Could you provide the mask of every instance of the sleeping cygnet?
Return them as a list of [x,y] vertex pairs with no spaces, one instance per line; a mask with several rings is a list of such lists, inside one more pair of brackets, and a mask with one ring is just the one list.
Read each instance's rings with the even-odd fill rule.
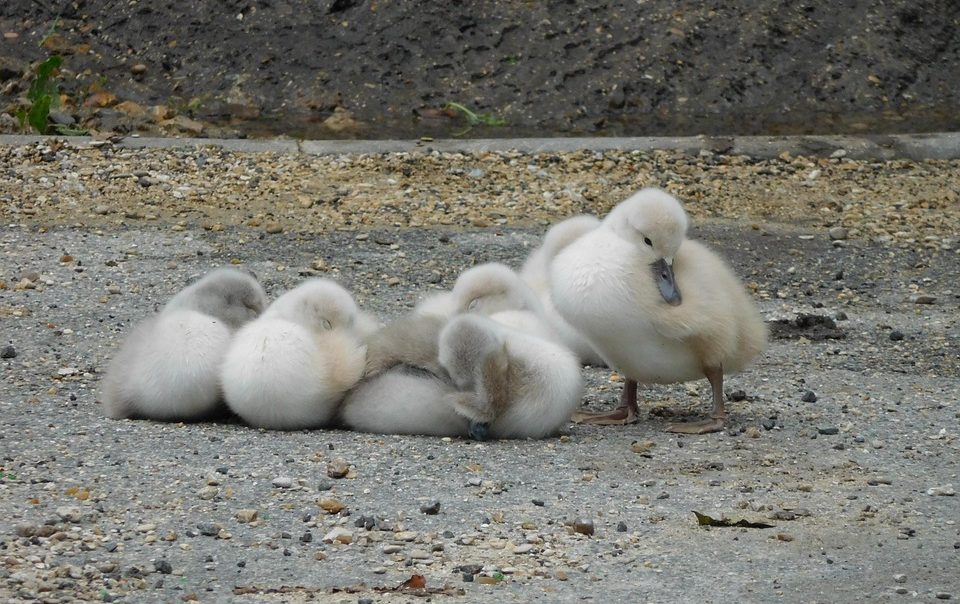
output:
[[266,306],[266,296],[260,284],[250,274],[231,268],[214,270],[182,290],[167,303],[160,313],[141,322],[127,337],[109,366],[102,387],[104,409],[108,416],[116,419],[130,417],[161,420],[194,420],[209,416],[223,407],[219,381],[219,371],[234,331],[257,316]]
[[439,316],[414,312],[393,321],[365,338],[367,353],[364,380],[348,393],[340,409],[340,424],[357,431],[392,434],[415,434],[445,436],[468,436],[469,420],[455,411],[460,399],[472,397],[472,393],[462,393],[452,384],[438,361],[438,338],[447,320]]
[[280,430],[322,427],[331,422],[345,393],[359,381],[364,370],[365,354],[362,338],[371,321],[359,311],[351,295],[340,285],[325,279],[311,279],[282,295],[269,306],[262,316],[239,331],[229,349],[220,375],[227,405],[251,426]]
[[439,342],[439,362],[447,371],[453,383],[460,391],[473,393],[472,397],[455,400],[457,411],[471,420],[469,433],[475,438],[540,438],[554,434],[566,424],[581,400],[583,385],[578,359],[566,348],[554,343],[499,324],[482,316],[467,314],[452,319],[441,332]]
[[447,319],[462,313],[475,313],[486,316],[497,322],[544,339],[555,340],[556,336],[545,319],[543,309],[537,296],[512,269],[501,263],[485,263],[473,267],[460,274],[451,291],[437,293],[423,300],[414,312],[418,314],[436,316]]

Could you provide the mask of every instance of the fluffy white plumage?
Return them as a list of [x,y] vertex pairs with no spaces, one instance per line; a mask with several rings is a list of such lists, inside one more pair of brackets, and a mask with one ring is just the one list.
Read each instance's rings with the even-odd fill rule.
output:
[[554,434],[563,427],[579,404],[583,391],[583,383],[578,360],[569,350],[555,343],[507,327],[478,315],[461,315],[450,321],[440,333],[438,360],[459,390],[473,393],[473,398],[459,401],[457,409],[476,423],[488,424],[489,436],[496,438],[540,438]]
[[564,319],[556,309],[550,294],[550,267],[557,254],[583,235],[597,228],[601,221],[592,215],[578,215],[554,224],[546,233],[540,246],[532,251],[524,263],[519,273],[520,277],[537,295],[541,304],[543,318],[554,334],[554,338],[561,342],[578,356],[582,363],[594,365],[604,365],[605,361],[584,336]]
[[401,366],[397,366],[362,382],[349,392],[342,405],[340,415],[341,423],[347,427],[357,431],[387,434],[413,434],[437,436],[468,436],[470,420],[456,411],[456,403],[464,396],[447,380],[422,370]]
[[558,338],[546,320],[541,303],[534,291],[511,269],[502,263],[484,263],[471,268],[460,274],[451,291],[434,293],[422,300],[413,312],[422,316],[434,316],[449,320],[460,313],[475,313],[489,317],[495,321],[524,332],[554,341]]
[[221,371],[221,381],[227,405],[251,426],[275,429],[300,429],[326,426],[332,421],[346,392],[361,379],[365,362],[365,350],[361,339],[371,320],[360,312],[350,293],[334,282],[324,279],[311,279],[284,294],[270,305],[261,317],[239,331],[232,342]]
[[162,420],[192,420],[210,415],[220,407],[222,397],[219,382],[219,370],[228,347],[233,330],[257,316],[266,305],[266,296],[254,277],[237,270],[228,268],[214,271],[184,289],[171,299],[159,314],[144,321],[135,327],[127,337],[108,368],[103,384],[103,401],[105,412],[112,418],[134,417]]
[[582,332],[603,356],[629,379],[644,383],[671,383],[709,377],[714,391],[715,414],[723,416],[722,372],[740,371],[766,347],[766,325],[736,276],[721,258],[698,242],[686,239],[687,217],[676,198],[657,189],[643,189],[613,209],[598,228],[581,236],[558,255],[551,266],[551,293],[558,311],[568,322]]

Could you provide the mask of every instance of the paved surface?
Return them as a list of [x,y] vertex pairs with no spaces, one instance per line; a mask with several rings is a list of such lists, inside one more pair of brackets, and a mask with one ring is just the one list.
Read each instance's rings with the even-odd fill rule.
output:
[[[560,439],[478,443],[455,439],[365,435],[333,430],[284,433],[253,430],[235,422],[180,424],[107,420],[98,403],[99,378],[125,331],[176,292],[189,277],[234,261],[253,268],[273,297],[308,275],[330,275],[352,289],[362,306],[386,319],[407,311],[425,289],[448,286],[459,271],[477,262],[500,260],[517,266],[544,229],[530,225],[276,232],[241,225],[215,230],[165,219],[84,224],[86,216],[46,223],[32,214],[9,214],[2,229],[2,347],[0,404],[0,596],[13,601],[93,599],[131,601],[422,601],[423,591],[388,593],[416,573],[424,576],[433,601],[761,602],[920,601],[960,597],[960,531],[956,488],[960,486],[960,328],[958,322],[960,267],[951,243],[928,247],[897,240],[856,238],[832,242],[825,229],[776,217],[753,226],[736,217],[694,219],[694,234],[722,250],[749,285],[767,319],[774,322],[770,350],[747,372],[727,379],[732,421],[727,433],[692,437],[663,433],[670,419],[700,415],[708,409],[707,382],[644,389],[641,422],[618,428],[571,426]],[[607,370],[587,369],[587,407],[613,405],[620,387]],[[769,528],[698,528],[693,512],[774,524]],[[345,478],[331,478],[340,459],[350,467]],[[795,320],[804,313],[823,318],[822,323]],[[439,501],[438,514],[422,512]],[[20,174],[11,160],[2,169]]]
[[[795,155],[848,157],[852,159],[932,159],[943,160],[960,158],[960,132],[863,136],[841,135],[778,136],[596,137],[477,139],[366,140],[221,139],[209,138],[168,138],[132,136],[120,139],[118,146],[126,148],[165,148],[211,146],[239,152],[296,152],[319,155],[346,153],[392,153],[431,150],[442,152],[479,152],[513,150],[526,153],[581,151],[639,151],[672,150],[695,154],[703,151],[768,159],[777,157],[786,152]],[[32,135],[0,135],[0,145],[20,145],[43,141],[44,137]],[[70,137],[69,141],[78,145],[99,144],[91,137]]]

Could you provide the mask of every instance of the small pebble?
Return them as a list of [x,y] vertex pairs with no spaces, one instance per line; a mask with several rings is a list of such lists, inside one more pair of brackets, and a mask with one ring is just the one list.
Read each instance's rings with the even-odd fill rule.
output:
[[617,525],[616,530],[619,532],[627,532],[628,528],[626,523],[624,521],[620,521]]
[[441,505],[439,501],[435,501],[427,505],[421,506],[420,509],[421,512],[428,515],[436,515],[439,513]]
[[197,527],[201,535],[206,536],[214,536],[218,535],[222,527],[220,525],[213,523],[199,523]]
[[841,226],[836,226],[829,229],[828,233],[831,240],[846,240],[848,237],[848,230]]
[[0,352],[0,358],[5,359],[11,359],[17,357],[17,352],[14,347],[15,346],[9,345],[5,345]]
[[[319,499],[317,503],[320,508],[330,514],[336,514],[342,511],[347,506],[338,500],[333,498],[324,497]],[[372,526],[372,519],[371,524]]]
[[811,390],[806,390],[800,399],[804,402],[811,403],[818,401],[817,395]]
[[327,543],[333,543],[350,544],[353,539],[353,535],[351,531],[342,527],[336,527],[331,530],[323,537],[323,541]]
[[573,522],[572,527],[574,532],[590,536],[594,535],[595,529],[593,521],[583,521],[578,519]]
[[317,490],[322,492],[331,490],[334,486],[332,482],[327,480],[321,480],[317,485]]
[[839,433],[839,428],[831,426],[824,426],[822,427],[818,427],[818,433],[824,435],[835,435]]
[[288,488],[292,487],[293,483],[292,477],[284,476],[280,476],[272,480],[272,486],[279,488]]
[[327,468],[327,476],[331,478],[338,479],[346,477],[349,472],[349,464],[345,461],[341,459],[337,459],[328,463]]
[[947,484],[947,485],[932,487],[927,490],[927,494],[931,496],[955,496],[955,490],[952,484]]
[[56,513],[63,521],[74,523],[79,523],[82,518],[82,512],[79,507],[69,506],[65,506],[56,508]]
[[899,330],[892,330],[889,335],[889,339],[892,341],[900,341],[904,339],[904,333]]
[[162,574],[168,574],[172,573],[172,567],[170,563],[166,560],[161,560],[154,561],[154,567],[156,571]]
[[255,509],[241,509],[237,511],[236,516],[237,520],[241,523],[247,523],[252,522],[256,520],[259,512]]

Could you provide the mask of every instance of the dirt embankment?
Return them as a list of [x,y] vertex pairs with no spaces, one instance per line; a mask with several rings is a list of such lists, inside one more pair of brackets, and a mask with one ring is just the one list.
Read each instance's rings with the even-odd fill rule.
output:
[[955,84],[960,73],[960,6],[947,0],[884,3],[768,2],[619,1],[595,3],[501,1],[412,3],[378,0],[263,1],[123,2],[8,0],[0,9],[0,110],[11,114],[27,92],[32,65],[55,52],[66,56],[60,79],[66,102],[56,119],[119,133],[141,131],[222,136],[281,133],[312,138],[451,135],[465,130],[464,115],[443,108],[451,101],[506,123],[502,126],[474,126],[469,135],[494,135],[761,133],[954,130],[960,125],[960,98]]

